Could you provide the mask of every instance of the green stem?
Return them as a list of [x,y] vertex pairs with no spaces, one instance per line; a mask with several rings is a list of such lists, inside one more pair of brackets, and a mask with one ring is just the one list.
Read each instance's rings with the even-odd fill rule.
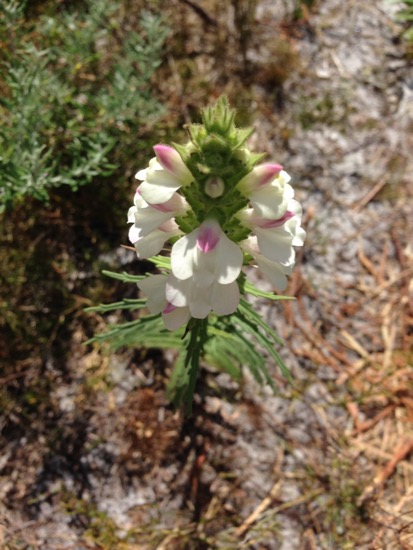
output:
[[192,405],[196,382],[199,373],[200,361],[204,354],[204,347],[207,340],[208,318],[200,320],[196,319],[191,320],[189,329],[190,331],[190,336],[186,350],[185,367],[189,369],[188,376],[188,384],[185,399],[185,411],[189,416],[192,412]]

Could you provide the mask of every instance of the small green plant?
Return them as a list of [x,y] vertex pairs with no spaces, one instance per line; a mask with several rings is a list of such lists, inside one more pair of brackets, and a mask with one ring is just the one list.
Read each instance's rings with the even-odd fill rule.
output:
[[0,9],[0,35],[5,38],[2,45],[0,82],[3,89],[0,101],[0,211],[29,195],[42,200],[47,200],[51,188],[66,184],[75,190],[81,185],[88,183],[97,175],[108,175],[116,169],[115,156],[110,153],[120,138],[126,146],[131,135],[141,132],[140,127],[152,122],[163,112],[162,107],[152,94],[150,82],[161,61],[164,43],[169,31],[161,17],[142,10],[139,15],[139,27],[131,29],[122,10],[122,1],[87,0],[83,12],[74,10],[43,15],[33,22],[25,16],[26,2],[9,0],[3,3]]
[[309,11],[315,6],[316,0],[295,0],[292,2],[293,6],[292,17],[293,21],[298,21],[306,17]]
[[403,23],[406,27],[402,34],[403,39],[405,39],[411,46],[413,43],[413,0],[403,0],[404,7],[397,14],[399,21]]

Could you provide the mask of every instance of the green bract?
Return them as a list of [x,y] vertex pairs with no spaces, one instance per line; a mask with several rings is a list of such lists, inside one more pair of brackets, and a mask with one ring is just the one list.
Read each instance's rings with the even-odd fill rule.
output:
[[[184,232],[190,231],[209,217],[217,219],[228,237],[237,242],[247,237],[249,231],[242,227],[234,215],[248,204],[248,199],[241,195],[236,188],[237,183],[252,170],[254,166],[262,160],[265,154],[251,154],[245,148],[245,142],[252,133],[254,129],[240,129],[235,126],[235,110],[230,108],[226,97],[221,97],[214,106],[205,109],[202,113],[202,124],[191,124],[188,129],[191,141],[187,146],[173,144],[194,177],[194,184],[188,187],[183,188],[181,192],[191,207],[192,212],[183,217],[176,220],[178,224]],[[206,191],[208,181],[212,176],[222,179],[224,186],[224,190],[217,198],[212,197]]]

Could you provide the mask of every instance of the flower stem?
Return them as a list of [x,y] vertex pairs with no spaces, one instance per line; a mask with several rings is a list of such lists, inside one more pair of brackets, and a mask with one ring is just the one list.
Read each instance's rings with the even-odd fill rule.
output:
[[185,366],[188,370],[188,384],[184,399],[185,403],[185,411],[189,416],[192,412],[193,397],[195,390],[196,381],[198,376],[200,365],[200,360],[204,354],[204,347],[207,340],[208,318],[203,319],[192,319],[188,325],[188,329],[190,332],[190,337],[186,349]]

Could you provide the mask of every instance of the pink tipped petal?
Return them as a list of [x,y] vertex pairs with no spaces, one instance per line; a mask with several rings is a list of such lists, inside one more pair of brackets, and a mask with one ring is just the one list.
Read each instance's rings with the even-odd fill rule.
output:
[[294,214],[296,218],[297,219],[301,221],[302,215],[302,208],[299,202],[293,199],[289,199],[288,204],[288,210]]
[[157,158],[162,167],[173,175],[178,179],[183,180],[182,184],[188,183],[188,179],[191,179],[191,175],[189,171],[178,152],[173,148],[169,146],[160,144],[153,147]]
[[158,210],[150,207],[140,209],[137,213],[136,212],[134,225],[141,231],[141,236],[146,236],[161,225],[169,220],[171,216],[169,212],[163,212]]
[[238,188],[240,192],[247,196],[258,189],[269,184],[276,178],[277,178],[282,171],[282,166],[277,164],[264,164],[255,167],[253,170],[238,183]]
[[182,160],[178,152],[170,146],[159,144],[154,146],[154,150],[157,158],[162,167],[170,172],[176,176],[176,166],[181,164]]
[[197,239],[197,246],[203,253],[207,253],[215,249],[219,241],[222,232],[220,227],[218,223],[212,220],[204,222],[200,227]]
[[282,165],[276,164],[264,164],[256,167],[253,171],[255,171],[256,185],[260,187],[269,183],[275,179],[283,169]]
[[176,310],[176,306],[175,306],[168,302],[166,306],[163,311],[163,314],[167,314],[172,312],[172,311]]
[[184,197],[182,197],[179,193],[175,193],[165,204],[168,208],[172,211],[172,210],[176,212],[183,213],[190,207]]
[[167,313],[164,312],[162,316],[165,325],[168,330],[173,331],[178,329],[184,325],[187,324],[191,317],[188,307],[179,307]]
[[290,219],[295,215],[294,213],[287,210],[284,215],[280,218],[276,220],[263,220],[262,219],[260,223],[258,223],[259,227],[267,229],[268,228],[272,228],[280,226]]
[[168,200],[166,203],[162,203],[156,204],[151,205],[152,207],[164,213],[170,213],[172,210],[167,206]]

